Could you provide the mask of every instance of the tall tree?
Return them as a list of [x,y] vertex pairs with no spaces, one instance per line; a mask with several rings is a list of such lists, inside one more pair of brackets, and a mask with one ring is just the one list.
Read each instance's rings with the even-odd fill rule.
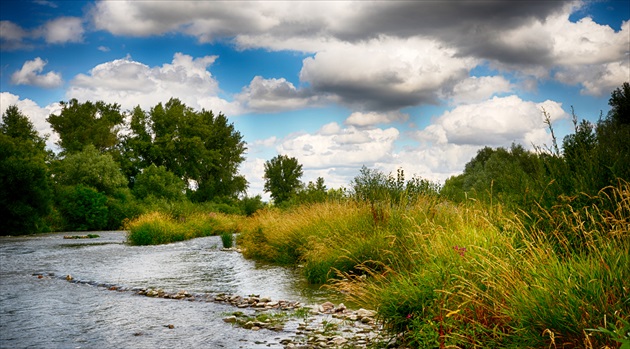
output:
[[133,110],[130,125],[132,133],[125,138],[123,147],[129,155],[128,160],[129,167],[125,170],[129,176],[136,176],[142,169],[151,165],[162,166],[187,182],[194,182],[196,187],[191,196],[196,201],[207,201],[217,197],[235,197],[246,190],[247,183],[244,177],[238,174],[238,168],[244,159],[246,147],[241,135],[228,120],[226,116],[220,113],[216,115],[211,111],[195,111],[177,99],[171,99],[165,104],[160,103],[147,112],[137,108]]
[[46,163],[47,153],[45,149],[45,138],[39,136],[33,125],[27,117],[20,112],[16,105],[8,106],[0,124],[0,216],[4,218],[0,222],[0,235],[11,234],[23,234],[37,232],[46,228],[43,219],[50,211],[52,200],[49,176]]
[[264,177],[265,181],[264,188],[265,192],[269,192],[271,197],[276,204],[280,204],[288,200],[296,194],[298,190],[302,185],[300,179],[303,174],[302,166],[297,159],[286,155],[278,155],[265,163],[264,168]]
[[59,114],[51,114],[47,119],[54,131],[58,133],[60,137],[58,144],[63,150],[64,154],[79,152],[87,145],[92,144],[95,148],[101,152],[109,151],[118,143],[118,131],[122,124],[124,119],[123,115],[118,104],[107,104],[101,101],[94,103],[88,101],[84,103],[80,103],[77,99],[73,99],[68,102],[61,102],[62,109]]

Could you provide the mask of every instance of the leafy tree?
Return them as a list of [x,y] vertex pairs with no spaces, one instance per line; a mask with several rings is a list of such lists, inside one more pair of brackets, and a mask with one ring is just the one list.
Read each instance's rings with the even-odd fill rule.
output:
[[107,196],[93,188],[81,184],[74,186],[67,186],[57,192],[59,193],[57,206],[64,218],[66,230],[84,231],[89,230],[90,231],[107,229],[108,217]]
[[623,86],[612,92],[609,102],[611,109],[606,118],[598,122],[596,130],[598,148],[597,153],[602,178],[601,182],[607,185],[616,184],[618,177],[630,182],[630,85],[627,81]]
[[163,166],[156,166],[152,164],[152,165],[144,169],[142,173],[137,176],[133,189],[133,193],[137,198],[142,199],[152,196],[158,198],[174,201],[179,201],[185,199],[185,193],[186,185],[181,178],[178,177]]
[[81,151],[67,156],[63,159],[54,164],[55,179],[60,185],[74,186],[80,184],[94,188],[100,192],[110,195],[118,189],[127,186],[127,180],[121,172],[118,163],[115,162],[110,154],[101,154],[93,145],[89,144]]
[[127,175],[132,177],[138,174],[140,170],[153,164],[163,166],[186,182],[195,181],[196,189],[190,193],[194,201],[209,201],[216,197],[235,197],[246,189],[247,183],[244,177],[238,174],[238,168],[244,159],[245,145],[240,134],[222,113],[215,116],[213,112],[204,110],[196,111],[188,107],[177,99],[171,99],[165,104],[160,103],[147,112],[137,108],[133,109],[130,125],[132,133],[126,137],[122,145],[127,159],[124,165]]
[[381,171],[363,166],[358,176],[351,181],[352,191],[356,199],[367,201],[373,204],[377,202],[383,202],[394,205],[404,205],[413,201],[418,195],[437,195],[440,189],[439,185],[430,181],[416,177],[406,180],[404,170],[398,169],[395,176],[391,175],[386,175]]
[[489,203],[500,202],[512,207],[524,207],[533,203],[539,196],[545,185],[544,170],[537,154],[526,150],[521,145],[513,144],[509,149],[501,148],[494,149],[487,147],[480,149],[477,154],[466,166],[463,174],[449,178],[442,189],[441,194],[451,199],[461,201],[467,198],[472,198]]
[[58,133],[60,137],[58,144],[63,150],[64,154],[74,153],[83,150],[87,145],[92,144],[95,148],[101,152],[112,150],[118,142],[118,131],[124,120],[119,104],[107,104],[101,101],[94,103],[90,102],[80,103],[77,99],[73,99],[68,102],[61,102],[62,109],[59,114],[51,114],[47,119],[54,131]]
[[29,119],[22,114],[16,106],[12,105],[8,107],[3,115],[0,125],[0,215],[2,219],[0,235],[11,234],[24,234],[36,232],[46,229],[43,219],[50,211],[52,199],[46,160],[48,154],[45,149],[45,138],[40,137]]
[[326,186],[322,177],[318,177],[315,183],[311,181],[303,188],[299,190],[295,198],[296,203],[310,203],[323,202],[327,200],[328,196],[327,190]]
[[611,106],[611,110],[609,111],[608,116],[611,122],[620,125],[626,125],[630,124],[630,83],[624,82],[621,88],[617,88],[611,93],[611,97],[609,100],[609,105]]
[[362,166],[359,173],[351,182],[352,195],[358,200],[372,202],[386,199],[388,197],[389,193],[388,177],[379,170],[367,168],[366,166]]
[[265,206],[260,195],[257,195],[253,197],[245,197],[240,200],[240,204],[241,210],[244,214],[248,216],[252,216],[255,212],[261,209]]
[[264,188],[265,192],[269,192],[275,204],[280,204],[288,200],[297,193],[302,184],[300,179],[303,174],[302,166],[296,158],[285,155],[278,155],[265,163],[264,168],[264,177],[265,181]]

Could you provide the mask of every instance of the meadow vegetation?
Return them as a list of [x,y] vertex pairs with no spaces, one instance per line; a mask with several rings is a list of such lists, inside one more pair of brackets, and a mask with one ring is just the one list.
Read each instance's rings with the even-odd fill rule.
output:
[[[364,167],[346,189],[327,189],[322,178],[305,186],[296,180],[302,173],[297,159],[284,157],[268,162],[267,180],[279,179],[276,168],[293,167],[290,186],[275,184],[268,188],[279,202],[266,206],[259,197],[242,197],[246,182],[236,171],[246,147],[225,116],[191,110],[176,99],[147,111],[135,108],[131,116],[131,134],[118,139],[114,131],[122,121],[117,105],[70,102],[49,122],[60,130],[83,130],[81,114],[107,111],[112,117],[99,119],[94,137],[83,139],[84,132],[60,132],[62,153],[55,156],[44,149],[44,141],[17,108],[9,107],[0,124],[2,211],[8,218],[5,233],[57,230],[95,230],[125,228],[130,245],[161,244],[220,234],[224,247],[238,246],[246,258],[300,268],[308,281],[340,292],[358,306],[375,309],[385,328],[413,348],[630,348],[630,83],[612,92],[610,113],[594,124],[574,118],[575,132],[558,142],[545,112],[553,143],[531,151],[516,143],[509,148],[482,148],[459,175],[449,178],[442,186],[418,177],[407,179],[402,168],[392,175]],[[199,167],[211,161],[213,171]],[[194,154],[194,159],[184,159],[183,154]],[[178,143],[166,142],[178,135]]]

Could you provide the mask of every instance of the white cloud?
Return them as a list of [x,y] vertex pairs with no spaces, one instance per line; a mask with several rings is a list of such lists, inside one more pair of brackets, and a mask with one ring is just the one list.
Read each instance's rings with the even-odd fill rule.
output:
[[513,87],[511,83],[508,80],[501,76],[489,76],[477,77],[473,76],[460,81],[453,89],[452,94],[452,100],[454,104],[467,104],[479,102],[487,99],[497,94],[504,93],[512,91]]
[[552,122],[556,120],[568,117],[562,108],[561,103],[550,101],[539,103],[524,101],[517,96],[513,95],[506,97],[496,97],[480,103],[459,106],[450,111],[446,112],[436,119],[434,123],[418,133],[418,139],[424,142],[429,142],[433,144],[450,144],[479,146],[483,145],[494,146],[509,146],[513,141],[527,146],[549,144],[550,138],[546,131],[542,111],[543,107],[550,116]]
[[254,141],[253,146],[253,150],[255,151],[261,147],[268,148],[268,147],[272,147],[276,144],[278,140],[277,137],[273,136],[266,139],[258,140]]
[[380,37],[369,41],[355,44],[345,43],[337,43],[311,57],[305,59],[300,74],[300,79],[310,84],[314,90],[335,94],[341,98],[346,104],[359,105],[368,110],[389,110],[436,101],[441,90],[468,75],[468,71],[477,63],[475,59],[456,57],[456,50],[442,45],[436,41],[418,38],[402,39],[387,37]]
[[50,125],[46,120],[50,114],[61,112],[61,107],[59,103],[54,103],[44,107],[40,107],[37,103],[29,99],[22,99],[18,96],[7,92],[0,92],[0,113],[4,114],[7,108],[12,105],[16,105],[22,114],[28,117],[33,124],[35,128],[42,137],[48,135],[50,136],[46,143],[49,148],[54,150],[58,150],[58,148],[55,144],[59,139],[57,134],[54,133]]
[[397,111],[390,112],[354,112],[345,120],[345,124],[360,127],[370,126],[380,124],[385,124],[395,122],[403,122],[408,120],[409,116],[408,114]]
[[583,94],[598,96],[610,94],[616,88],[620,86],[625,82],[630,81],[630,61],[624,61],[595,65],[578,66],[568,67],[561,70],[555,74],[554,78],[566,84],[575,85],[581,84],[583,88],[579,91]]
[[109,52],[110,50],[110,48],[105,46],[99,46],[97,49],[102,52]]
[[53,44],[74,43],[82,42],[83,40],[84,29],[82,23],[82,19],[75,17],[59,17],[44,24],[38,31],[42,37],[43,36],[47,43]]
[[0,39],[2,40],[3,48],[12,49],[18,48],[22,46],[22,42],[28,34],[26,31],[16,24],[10,21],[2,20],[0,23]]
[[283,78],[277,79],[266,79],[260,76],[255,76],[248,86],[243,88],[242,92],[234,97],[249,111],[265,113],[299,109],[305,107],[318,105],[321,98],[312,94],[310,91],[297,89],[292,83]]
[[88,75],[80,74],[73,79],[66,95],[68,99],[75,98],[79,100],[101,100],[111,103],[118,103],[125,109],[129,109],[139,105],[143,108],[150,108],[173,97],[178,98],[187,105],[196,109],[202,108],[225,113],[228,117],[240,113],[241,109],[237,104],[226,101],[218,96],[218,83],[207,69],[216,60],[218,56],[208,56],[196,58],[180,53],[176,53],[171,63],[160,66],[151,67],[128,58],[115,60],[98,65],[92,69]]
[[621,60],[627,59],[627,55],[630,50],[628,46],[630,39],[630,23],[626,21],[619,32],[615,32],[610,26],[597,24],[591,18],[586,17],[575,23],[569,21],[569,12],[559,16],[550,16],[545,22],[544,27],[547,35],[553,39],[553,49],[554,63],[561,66],[604,64]]
[[25,62],[20,70],[15,72],[11,75],[11,83],[19,85],[33,85],[44,88],[53,88],[61,86],[63,82],[60,74],[52,71],[42,75],[40,75],[47,63],[47,62],[38,57],[33,60]]
[[331,124],[327,124],[314,134],[300,133],[287,136],[276,148],[278,154],[285,154],[297,158],[306,169],[316,169],[338,167],[354,167],[364,165],[370,165],[390,157],[394,147],[394,142],[398,139],[399,131],[395,128],[382,129],[378,128],[368,129],[361,129],[351,126],[345,128],[337,127]]

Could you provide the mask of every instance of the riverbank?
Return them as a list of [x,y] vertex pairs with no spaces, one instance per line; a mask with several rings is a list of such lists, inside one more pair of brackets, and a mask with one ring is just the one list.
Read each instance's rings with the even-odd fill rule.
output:
[[376,309],[385,329],[392,335],[399,335],[411,347],[431,348],[454,347],[518,347],[547,348],[551,346],[609,348],[630,345],[630,314],[628,304],[630,289],[630,189],[626,183],[613,190],[613,196],[602,196],[601,200],[614,200],[614,211],[600,211],[596,205],[575,209],[568,205],[538,218],[553,229],[540,230],[536,225],[525,226],[516,215],[503,211],[500,205],[489,207],[474,203],[456,205],[437,198],[423,197],[402,207],[386,203],[332,202],[297,207],[286,211],[264,210],[243,224],[237,242],[246,257],[286,265],[302,265],[305,277],[312,282],[327,282],[330,287],[342,292],[354,303]]

